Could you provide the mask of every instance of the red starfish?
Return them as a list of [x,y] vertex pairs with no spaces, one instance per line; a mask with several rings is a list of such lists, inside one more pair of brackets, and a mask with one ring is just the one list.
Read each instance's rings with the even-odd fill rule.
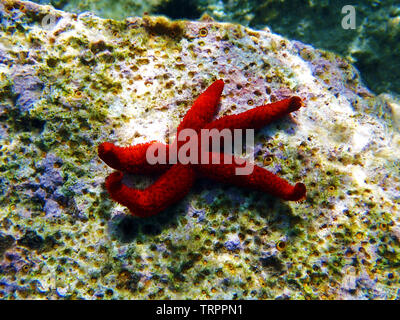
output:
[[[200,149],[200,154],[209,160],[208,164],[200,163],[192,163],[186,164],[179,162],[173,165],[169,163],[169,150],[177,142],[177,151],[186,141],[180,142],[176,139],[173,145],[167,145],[154,141],[127,147],[120,147],[108,142],[102,143],[98,149],[99,157],[109,166],[119,171],[112,173],[107,177],[105,185],[112,199],[128,208],[134,216],[145,217],[154,215],[181,199],[187,194],[197,176],[202,176],[238,186],[260,190],[286,200],[298,201],[305,198],[306,188],[303,183],[298,183],[294,186],[276,175],[260,167],[255,165],[252,173],[248,175],[236,175],[237,169],[246,166],[246,163],[230,155],[231,163],[224,162],[226,154]],[[257,129],[300,108],[303,104],[301,98],[296,96],[273,103],[257,107],[236,115],[225,116],[213,121],[224,85],[223,80],[217,80],[198,97],[181,122],[177,130],[177,136],[183,129],[192,129],[199,133],[201,129],[226,129],[230,130],[252,128]],[[122,183],[123,175],[121,171],[125,172],[145,174],[162,173],[159,179],[149,187],[142,190],[129,187]],[[150,164],[147,160],[146,155],[147,149],[155,144],[166,148],[167,164]],[[218,165],[212,159],[221,159]]]

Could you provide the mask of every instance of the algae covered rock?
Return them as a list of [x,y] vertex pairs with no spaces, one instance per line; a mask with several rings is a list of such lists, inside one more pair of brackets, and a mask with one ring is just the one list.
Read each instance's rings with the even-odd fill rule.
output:
[[[376,96],[365,88],[356,69],[343,58],[296,41],[290,41],[267,30],[257,31],[235,24],[220,23],[207,19],[200,21],[176,21],[150,16],[128,18],[122,21],[103,19],[88,13],[78,15],[23,1],[0,2],[0,64],[1,148],[0,207],[2,283],[0,289],[0,298],[163,299],[167,298],[260,299],[283,297],[292,299],[369,298],[398,298],[399,230],[399,100],[389,95]],[[257,192],[200,181],[183,201],[153,218],[141,219],[129,216],[128,210],[110,201],[104,186],[104,179],[111,171],[97,156],[97,145],[105,140],[127,145],[153,140],[168,142],[169,136],[197,96],[216,78],[226,81],[219,115],[239,113],[259,105],[294,95],[302,97],[307,105],[293,115],[263,129],[256,134],[255,163],[293,182],[301,181],[307,185],[308,198],[302,203],[287,203]],[[152,182],[147,179],[133,177],[142,187]]]
[[[346,0],[327,1],[301,0],[261,0],[236,1],[232,0],[117,0],[35,0],[39,3],[50,3],[59,8],[66,11],[77,12],[90,11],[104,18],[123,19],[129,16],[141,16],[147,12],[156,15],[164,15],[172,19],[198,19],[204,14],[208,14],[218,21],[238,23],[256,29],[263,29],[266,25],[275,32],[291,39],[296,39],[319,48],[335,52],[343,56],[349,57],[361,73],[368,87],[376,93],[391,92],[400,93],[400,78],[398,64],[400,57],[400,10],[397,0],[387,0],[383,1],[367,0],[350,3]],[[343,28],[341,20],[346,19],[348,4],[354,8],[354,29]]]

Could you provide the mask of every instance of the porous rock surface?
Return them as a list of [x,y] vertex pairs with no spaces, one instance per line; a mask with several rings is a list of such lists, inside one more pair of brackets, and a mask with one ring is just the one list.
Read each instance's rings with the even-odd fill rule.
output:
[[[235,24],[218,23],[206,17],[199,21],[171,21],[165,18],[147,16],[117,21],[102,19],[88,13],[77,15],[23,1],[1,1],[0,6],[0,172],[0,298],[79,299],[177,299],[184,298],[207,299],[367,299],[398,298],[400,225],[399,216],[399,102],[389,95],[375,96],[364,87],[358,73],[345,59],[296,41],[289,41],[267,30],[257,31]],[[104,141],[127,145],[153,140],[168,142],[168,138],[196,97],[217,78],[226,81],[219,115],[239,113],[255,106],[295,95],[304,98],[306,107],[258,132],[255,139],[255,162],[293,183],[300,181],[307,185],[307,199],[302,202],[284,202],[259,192],[226,186],[205,180],[198,181],[185,200],[150,219],[131,218],[128,210],[110,201],[104,186],[104,179],[112,170],[97,157],[97,145]],[[150,181],[133,176],[143,184]]]

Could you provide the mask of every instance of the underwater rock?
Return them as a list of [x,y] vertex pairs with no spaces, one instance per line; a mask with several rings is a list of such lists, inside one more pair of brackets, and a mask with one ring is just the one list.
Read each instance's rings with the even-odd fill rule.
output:
[[[1,16],[6,23],[0,25],[1,44],[0,101],[3,133],[0,137],[1,188],[0,225],[3,234],[16,240],[4,254],[17,257],[18,265],[7,261],[0,265],[5,287],[2,298],[91,299],[227,299],[268,299],[280,297],[294,299],[351,299],[398,298],[399,252],[397,236],[400,220],[398,103],[392,96],[376,96],[365,87],[357,70],[344,58],[296,41],[290,41],[267,30],[258,31],[235,24],[215,22],[209,19],[198,21],[172,21],[162,17],[134,17],[121,21],[105,20],[88,13],[77,15],[28,2],[9,1],[0,3]],[[184,200],[153,218],[143,220],[130,216],[128,210],[111,201],[104,187],[104,178],[113,171],[98,159],[97,146],[106,140],[124,146],[155,140],[166,142],[194,100],[214,79],[223,79],[225,83],[218,116],[239,113],[294,94],[304,99],[305,108],[258,131],[255,135],[256,151],[254,162],[293,183],[300,181],[307,185],[307,198],[302,202],[287,203],[259,192],[213,183],[205,179],[195,186]],[[127,177],[128,183],[146,186],[153,181]],[[54,25],[41,25],[46,16]],[[58,294],[54,289],[54,273],[57,277]],[[31,289],[27,298],[22,282]],[[354,269],[350,278],[346,272],[351,265]]]
[[12,60],[11,56],[5,51],[1,49],[0,50],[0,64],[4,64],[5,65],[10,64],[8,63],[12,62]]
[[206,218],[206,213],[204,209],[198,209],[192,208],[191,212],[191,216],[198,219],[196,220],[199,222],[203,222]]
[[15,242],[15,238],[10,235],[6,235],[0,234],[0,258],[4,253],[5,251],[12,247],[12,246]]
[[56,217],[60,215],[60,208],[57,202],[53,200],[49,199],[50,200],[47,200],[44,206],[44,211],[46,215],[46,217]]
[[44,239],[40,236],[34,231],[32,230],[28,230],[23,237],[18,240],[17,242],[18,244],[33,250],[36,250],[41,249],[44,243]]
[[283,268],[284,267],[282,263],[276,255],[267,255],[267,256],[260,258],[261,265],[265,268],[271,268],[276,271],[281,271]]
[[32,108],[39,98],[43,87],[43,84],[37,76],[33,75],[29,69],[23,70],[16,70],[12,76],[13,78],[13,86],[12,88],[13,92],[16,96],[16,108],[24,113],[29,111]]
[[40,188],[39,188],[34,192],[33,196],[39,200],[40,202],[44,202],[47,195],[46,191],[44,189]]
[[179,0],[161,0],[143,1],[129,0],[118,2],[110,0],[82,0],[78,1],[36,0],[35,2],[52,4],[67,11],[77,12],[90,11],[104,18],[123,19],[129,16],[141,16],[146,13],[166,16],[173,19],[197,19],[203,14],[218,21],[238,23],[256,29],[270,28],[274,32],[291,39],[296,39],[322,49],[329,50],[351,58],[359,69],[369,88],[378,93],[387,92],[393,92],[400,93],[400,80],[397,64],[392,62],[399,60],[400,11],[397,0],[375,1],[363,1],[352,4],[355,10],[356,29],[343,29],[341,22],[346,16],[348,12],[342,14],[342,9],[349,4],[347,0],[328,1],[278,0],[261,1],[256,0],[240,1],[202,0],[185,1]]
[[240,249],[240,239],[236,236],[231,236],[229,240],[224,243],[225,248],[229,251],[234,251],[238,249]]
[[63,161],[52,154],[48,154],[44,160],[39,164],[38,168],[42,173],[39,178],[40,188],[44,188],[50,192],[54,192],[55,189],[63,183],[63,179],[58,169],[54,168],[56,164],[61,165]]

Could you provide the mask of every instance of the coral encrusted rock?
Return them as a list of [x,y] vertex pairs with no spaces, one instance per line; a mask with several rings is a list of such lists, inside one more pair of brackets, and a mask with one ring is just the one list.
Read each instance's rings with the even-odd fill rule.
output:
[[[29,2],[1,1],[0,6],[0,283],[0,299],[270,299],[282,297],[290,299],[398,299],[400,251],[400,174],[399,98],[388,95],[376,96],[365,88],[357,70],[343,58],[296,41],[290,41],[265,29],[260,32],[232,23],[218,23],[207,17],[197,21],[175,21],[153,16],[133,17],[120,21],[102,19],[90,13],[71,14]],[[127,209],[111,201],[104,187],[104,179],[112,170],[97,157],[97,147],[101,142],[110,141],[123,146],[154,140],[169,143],[169,137],[197,96],[216,79],[224,79],[225,85],[218,115],[234,114],[294,95],[303,97],[306,107],[258,131],[255,137],[255,163],[292,182],[303,182],[307,187],[307,199],[302,202],[285,202],[262,193],[200,180],[180,203],[149,219],[132,218]],[[131,182],[144,187],[152,182],[148,179],[132,176]]]

